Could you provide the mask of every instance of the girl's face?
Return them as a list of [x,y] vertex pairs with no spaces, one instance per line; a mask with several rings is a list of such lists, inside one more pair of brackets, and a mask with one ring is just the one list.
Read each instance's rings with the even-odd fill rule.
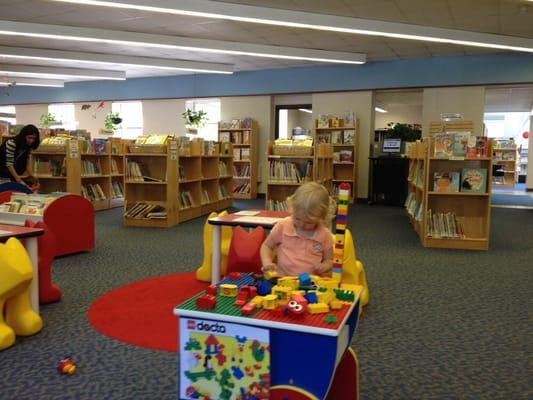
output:
[[32,134],[25,136],[26,142],[26,144],[29,146],[33,145],[33,144],[36,140],[37,139],[36,135],[30,135]]
[[316,228],[318,224],[317,222],[312,220],[308,218],[294,216],[293,219],[295,228],[306,231],[314,231]]

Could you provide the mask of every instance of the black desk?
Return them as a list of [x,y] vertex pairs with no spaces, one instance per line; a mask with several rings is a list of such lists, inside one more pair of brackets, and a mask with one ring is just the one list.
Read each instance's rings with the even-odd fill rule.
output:
[[403,206],[407,195],[407,178],[409,165],[409,161],[407,157],[385,156],[378,157],[369,157],[370,162],[369,197],[369,204],[379,203],[392,205]]

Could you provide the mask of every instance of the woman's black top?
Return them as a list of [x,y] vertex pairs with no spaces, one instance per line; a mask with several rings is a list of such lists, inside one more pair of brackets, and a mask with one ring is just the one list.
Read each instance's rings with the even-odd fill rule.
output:
[[0,178],[14,180],[14,179],[8,169],[8,166],[13,165],[18,175],[24,174],[27,169],[28,162],[31,151],[31,147],[24,145],[17,145],[14,139],[9,139],[0,145]]

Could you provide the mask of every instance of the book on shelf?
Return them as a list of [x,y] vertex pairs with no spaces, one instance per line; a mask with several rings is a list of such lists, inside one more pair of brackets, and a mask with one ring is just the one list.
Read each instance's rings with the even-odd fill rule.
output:
[[336,131],[331,131],[331,143],[334,144],[343,144],[343,139],[344,141],[343,135],[343,131],[341,130],[334,130]]
[[250,149],[248,148],[242,148],[241,151],[241,160],[249,160],[250,158]]
[[242,132],[242,144],[249,145],[251,143],[250,140],[250,131],[248,130],[246,130]]
[[348,144],[352,145],[355,144],[355,132],[352,130],[345,130],[343,133],[343,144]]
[[336,151],[338,152],[333,152],[333,162],[340,162],[341,160],[340,156],[340,152]]
[[189,191],[184,191],[180,193],[182,205],[182,208],[188,208],[195,207],[195,203],[191,194]]
[[241,149],[239,148],[234,148],[233,151],[233,159],[237,161],[241,160]]
[[226,131],[221,131],[223,132],[220,132],[219,140],[222,142],[230,142],[231,136],[230,132]]
[[235,195],[236,194],[250,194],[251,190],[251,187],[249,182],[245,182],[235,186],[233,191]]
[[231,132],[231,142],[234,144],[242,144],[242,137],[241,132]]
[[463,168],[461,174],[461,179],[460,192],[468,192],[485,193],[487,189],[487,168]]
[[463,158],[467,156],[468,143],[471,133],[469,132],[449,132],[447,133],[453,137],[453,144],[452,153],[453,157],[461,157]]
[[239,119],[234,119],[231,121],[231,125],[230,128],[233,129],[240,129],[241,127],[241,120]]
[[452,135],[445,133],[441,134],[436,134],[434,144],[434,157],[439,157],[448,158],[453,156],[453,150],[454,140]]
[[459,192],[460,178],[460,172],[434,172],[433,183],[433,192],[443,192],[448,193]]
[[459,239],[465,237],[463,227],[461,222],[456,216],[455,212],[435,212],[430,208],[427,215],[426,232],[427,237],[449,239]]
[[319,114],[317,120],[317,128],[329,128],[329,115],[325,114]]
[[352,111],[347,111],[344,113],[343,120],[343,126],[348,127],[354,127],[355,125],[355,119],[356,117],[354,112]]
[[331,137],[332,136],[328,133],[319,133],[321,134],[317,134],[317,142],[318,144],[323,143],[330,143]]
[[344,149],[339,151],[340,162],[353,162],[353,151],[351,150],[344,150]]

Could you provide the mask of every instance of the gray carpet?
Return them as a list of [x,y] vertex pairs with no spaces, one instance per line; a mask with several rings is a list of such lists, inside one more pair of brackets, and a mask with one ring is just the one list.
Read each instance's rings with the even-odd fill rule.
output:
[[[531,210],[493,209],[491,248],[487,253],[422,248],[402,209],[397,207],[358,205],[350,208],[350,227],[357,241],[358,258],[364,262],[371,291],[370,304],[366,307],[353,343],[360,361],[361,394],[364,399],[533,399],[532,343],[533,301],[532,295],[533,215]],[[91,252],[56,259],[54,266],[54,280],[65,290],[61,303],[41,307],[46,326],[40,334],[29,338],[18,338],[15,346],[0,353],[0,400],[47,399],[177,399],[177,354],[143,349],[107,338],[92,329],[86,318],[86,312],[93,301],[109,290],[140,279],[182,271],[192,271],[200,264],[202,256],[201,238],[204,217],[169,229],[124,228],[121,223],[120,209],[97,213],[97,248]],[[61,376],[56,371],[57,360],[71,354],[80,369],[74,376]],[[263,206],[262,202],[236,202],[239,208]]]

